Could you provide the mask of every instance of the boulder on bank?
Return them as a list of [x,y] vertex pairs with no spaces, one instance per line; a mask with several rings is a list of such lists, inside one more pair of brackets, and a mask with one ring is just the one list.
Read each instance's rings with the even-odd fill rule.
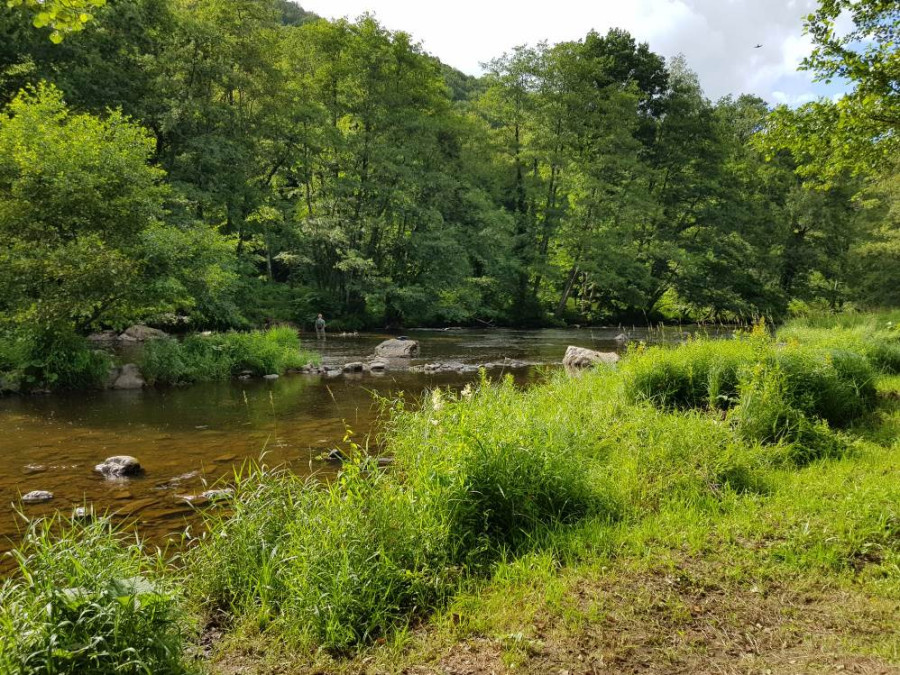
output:
[[108,478],[115,478],[135,476],[139,475],[143,473],[143,469],[138,460],[132,456],[111,456],[100,464],[96,465],[94,471],[99,473]]
[[362,372],[365,368],[365,364],[361,362],[351,362],[346,364],[342,367],[343,373],[353,373]]
[[601,352],[569,345],[563,360],[563,365],[569,368],[587,368],[597,364],[612,365],[618,362],[620,358],[619,355],[613,352]]
[[131,390],[142,389],[146,383],[137,365],[135,364],[126,364],[110,375],[111,388],[118,390]]
[[54,498],[54,496],[52,492],[41,490],[34,490],[20,497],[22,502],[31,504],[48,502]]
[[119,340],[125,342],[143,342],[148,340],[165,338],[168,335],[164,331],[139,324],[130,327],[118,336]]
[[412,358],[419,354],[419,344],[416,340],[402,339],[392,339],[384,341],[375,348],[375,355],[379,357],[388,358]]

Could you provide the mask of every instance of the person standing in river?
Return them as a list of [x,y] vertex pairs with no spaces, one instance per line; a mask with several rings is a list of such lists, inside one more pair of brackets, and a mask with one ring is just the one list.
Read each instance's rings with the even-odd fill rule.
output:
[[321,313],[319,313],[317,317],[315,322],[315,326],[317,338],[325,338],[325,331],[326,323]]

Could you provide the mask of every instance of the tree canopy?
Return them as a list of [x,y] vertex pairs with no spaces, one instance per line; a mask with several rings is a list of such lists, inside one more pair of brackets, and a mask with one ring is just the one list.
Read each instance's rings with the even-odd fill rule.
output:
[[[307,322],[320,311],[344,327],[471,324],[537,325],[674,318],[729,319],[784,315],[791,306],[896,303],[897,238],[897,5],[877,0],[824,0],[806,23],[817,48],[805,65],[822,78],[849,82],[847,97],[778,110],[749,95],[709,101],[685,59],[666,60],[623,30],[587,33],[582,40],[520,47],[494,60],[480,79],[461,74],[423,51],[413,37],[366,16],[354,21],[319,19],[288,0],[120,0],[47,3],[21,0],[0,17],[0,122],[0,305],[7,320],[23,324],[62,322],[76,331],[177,317],[196,326],[247,326],[269,320]],[[834,30],[842,11],[855,26],[846,36]],[[53,45],[46,30],[66,39]]]

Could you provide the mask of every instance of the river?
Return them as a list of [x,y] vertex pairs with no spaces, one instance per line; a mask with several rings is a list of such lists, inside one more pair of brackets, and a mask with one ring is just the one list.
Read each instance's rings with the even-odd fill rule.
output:
[[[196,508],[182,498],[197,494],[232,475],[235,467],[264,453],[267,465],[284,465],[299,473],[334,472],[334,465],[319,458],[323,451],[339,446],[349,428],[358,442],[364,441],[379,416],[373,395],[415,398],[435,387],[460,387],[478,375],[453,373],[430,374],[397,367],[382,374],[286,375],[272,382],[258,379],[136,391],[104,391],[0,398],[0,550],[8,550],[18,540],[23,523],[18,508],[28,518],[90,504],[97,512],[113,512],[136,523],[142,535],[157,544],[178,537],[198,520]],[[558,366],[568,344],[612,352],[623,347],[615,341],[619,329],[543,330],[410,330],[406,335],[420,342],[420,354],[409,366],[440,362],[456,362],[475,365],[512,359],[531,365],[512,369],[494,367],[488,372],[493,379],[508,371],[525,387],[548,369]],[[369,334],[349,337],[329,336],[324,341],[306,340],[303,347],[320,351],[324,365],[336,366],[367,358],[387,335]],[[146,470],[142,478],[107,481],[92,471],[105,457],[122,454],[136,456]],[[628,329],[630,339],[651,342],[679,340],[685,328],[660,330]],[[53,492],[53,501],[38,505],[18,505],[18,497],[35,489]]]

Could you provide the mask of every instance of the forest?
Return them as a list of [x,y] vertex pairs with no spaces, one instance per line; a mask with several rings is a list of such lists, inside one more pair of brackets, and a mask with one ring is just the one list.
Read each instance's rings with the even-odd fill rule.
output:
[[[805,22],[817,48],[803,64],[819,78],[847,81],[847,96],[790,110],[744,94],[710,102],[684,58],[665,59],[621,29],[575,41],[523,46],[488,63],[483,77],[466,76],[426,53],[412,35],[383,26],[371,16],[335,21],[321,19],[286,0],[16,0],[0,16],[0,332],[46,351],[93,331],[144,322],[160,327],[245,328],[281,321],[306,326],[322,311],[338,329],[468,325],[536,326],[677,320],[744,320],[764,316],[776,319],[813,309],[872,308],[900,303],[900,240],[897,227],[898,62],[892,39],[898,20],[893,3],[826,1]],[[855,31],[837,38],[833,21],[850,7]]]

